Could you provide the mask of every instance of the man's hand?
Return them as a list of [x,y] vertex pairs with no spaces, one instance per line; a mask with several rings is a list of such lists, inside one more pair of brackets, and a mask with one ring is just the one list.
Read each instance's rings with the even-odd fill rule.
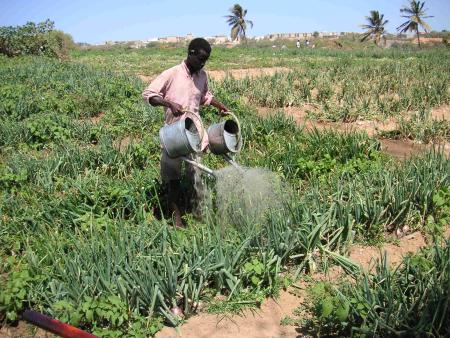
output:
[[173,115],[177,117],[183,114],[184,112],[184,111],[183,107],[179,104],[174,102],[168,101],[167,103],[167,107],[172,111]]
[[229,111],[227,110],[222,110],[220,111],[219,112],[219,116],[223,117],[229,115]]
[[218,101],[212,98],[211,105],[215,107],[219,110],[219,114],[220,116],[224,116],[228,115],[229,110],[225,105]]
[[169,108],[172,112],[175,117],[182,115],[184,113],[183,108],[181,105],[171,101],[166,100],[159,96],[154,96],[149,98],[149,104],[153,106],[163,106]]

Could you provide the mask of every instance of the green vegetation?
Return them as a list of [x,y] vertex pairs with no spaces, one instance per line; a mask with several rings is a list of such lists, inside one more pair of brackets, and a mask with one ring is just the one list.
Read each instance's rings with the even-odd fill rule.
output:
[[[312,50],[255,48],[247,50],[243,48],[215,48],[208,65],[209,69],[222,69],[268,67],[283,67],[291,69],[277,74],[251,78],[237,79],[230,76],[219,82],[211,80],[213,90],[233,94],[234,100],[243,102],[243,98],[252,105],[276,108],[306,105],[312,118],[328,119],[334,121],[352,121],[356,119],[384,119],[388,117],[398,118],[408,112],[418,112],[449,103],[450,78],[448,74],[450,56],[448,49],[423,50],[416,52],[393,49],[388,50],[374,49],[353,51],[335,50]],[[121,50],[101,51],[80,51],[74,54],[74,61],[92,64],[100,64],[106,68],[120,70],[132,75],[140,74],[153,75],[165,68],[173,66],[180,62],[185,53],[183,49],[168,49],[149,48],[141,50],[125,52]]]
[[382,136],[397,139],[408,139],[417,140],[426,144],[434,142],[438,143],[439,142],[450,141],[450,121],[443,119],[435,119],[431,117],[429,111],[423,110],[416,113],[412,113],[408,118],[403,117],[399,119],[398,129],[392,131],[380,133]]
[[393,54],[387,53],[362,54],[360,58],[349,52],[339,52],[336,56],[325,58],[303,59],[304,65],[299,64],[293,71],[254,78],[235,79],[230,76],[218,85],[228,92],[234,94],[236,99],[244,96],[255,105],[270,107],[298,106],[308,104],[311,116],[336,121],[352,121],[358,119],[366,119],[396,117],[405,112],[422,110],[449,103],[449,94],[450,77],[446,75],[449,64],[444,61],[448,51],[425,53],[427,57],[407,57],[408,53]]
[[385,33],[385,25],[390,21],[384,19],[384,15],[379,13],[378,11],[372,10],[369,16],[366,17],[367,24],[363,25],[362,24],[362,28],[366,30],[361,39],[361,41],[365,41],[369,38],[373,38],[376,45],[379,45],[381,39]]
[[[291,187],[279,204],[257,219],[245,217],[222,217],[212,201],[206,204],[203,220],[190,219],[187,229],[173,229],[170,221],[159,217],[164,206],[160,199],[158,131],[163,121],[162,110],[149,107],[139,97],[145,84],[133,75],[147,67],[152,74],[183,59],[184,49],[165,50],[153,48],[140,51],[76,51],[71,62],[35,57],[0,58],[0,213],[0,311],[10,321],[16,320],[24,308],[32,308],[91,331],[100,336],[149,336],[159,330],[163,324],[177,325],[196,312],[201,302],[208,302],[210,312],[239,311],[244,306],[258,306],[264,297],[273,295],[290,283],[285,274],[290,273],[295,277],[337,265],[358,276],[359,268],[344,256],[353,241],[376,243],[384,241],[387,234],[405,226],[436,236],[441,235],[448,221],[449,160],[441,153],[433,151],[400,163],[380,152],[379,142],[362,133],[340,133],[330,130],[306,132],[282,114],[263,119],[241,98],[245,96],[253,103],[276,107],[307,102],[322,105],[324,113],[337,118],[359,114],[365,96],[370,101],[362,116],[388,116],[393,113],[448,103],[447,50],[413,52],[403,51],[287,51],[258,62],[271,65],[292,65],[296,72],[255,79],[213,81],[211,86],[216,96],[235,112],[242,122],[245,144],[238,161],[247,167],[267,167]],[[272,55],[273,51],[236,48],[232,51],[217,49],[210,64],[215,67],[237,60],[247,66],[262,56]],[[333,298],[329,315],[320,315],[324,324],[329,316],[344,317],[348,308]],[[338,85],[349,113],[336,106],[335,89],[329,83]],[[202,110],[206,125],[217,119],[213,109],[207,107]],[[223,161],[208,155],[204,162],[215,169],[226,165]],[[420,326],[423,331],[443,332],[436,322]],[[374,330],[373,317],[369,315],[360,330]],[[352,304],[348,311],[356,323],[364,323]],[[386,325],[403,331],[412,318],[396,326],[384,318]],[[379,293],[374,277],[366,277],[370,288]],[[399,100],[383,96],[402,92]],[[148,56],[154,58],[140,66],[138,62]],[[351,294],[362,298],[357,285]],[[173,308],[182,308],[183,316],[173,312]],[[392,289],[403,288],[404,284],[391,284]],[[406,295],[401,304],[412,305]],[[441,281],[436,268],[436,286]],[[430,299],[441,299],[437,292]],[[126,58],[129,65],[119,66]],[[347,333],[348,326],[338,328]]]
[[430,32],[431,28],[424,20],[433,16],[426,15],[427,8],[424,10],[425,2],[415,1],[417,0],[411,0],[408,6],[403,6],[399,11],[404,14],[402,17],[408,19],[408,20],[398,27],[397,30],[402,33],[412,31],[416,33],[418,44],[420,48],[420,38],[419,31],[420,25],[426,32]]
[[254,23],[250,20],[246,20],[245,17],[247,13],[247,10],[244,10],[239,4],[235,4],[230,10],[231,14],[226,16],[227,22],[231,27],[231,32],[230,36],[233,41],[239,38],[239,40],[246,40],[246,33],[247,25],[248,23],[252,29]]
[[286,318],[285,324],[303,325],[308,328],[312,335],[320,335],[369,337],[384,336],[447,336],[450,332],[450,326],[448,320],[448,304],[450,281],[450,246],[448,242],[443,244],[439,243],[416,254],[405,257],[400,265],[393,267],[389,267],[386,256],[376,263],[372,272],[357,274],[354,282],[343,282],[338,287],[326,282],[313,283],[308,291],[309,296],[306,304],[297,309],[296,314],[300,319]]
[[0,54],[4,54],[10,57],[25,55],[38,55],[62,58],[67,57],[70,49],[73,49],[75,45],[71,36],[63,32],[54,29],[54,22],[48,20],[37,24],[30,22],[22,26],[16,26],[0,27]]

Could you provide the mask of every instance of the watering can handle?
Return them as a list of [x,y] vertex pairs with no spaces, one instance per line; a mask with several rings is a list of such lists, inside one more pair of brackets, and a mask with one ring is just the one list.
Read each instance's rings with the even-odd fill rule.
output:
[[222,116],[223,118],[227,116],[231,116],[234,120],[236,123],[238,127],[239,133],[239,138],[238,142],[241,143],[242,141],[242,132],[240,122],[235,114],[230,111],[227,111],[227,114]]
[[202,121],[199,116],[190,111],[186,109],[183,109],[183,112],[189,117],[195,118],[199,123],[200,129],[201,129],[200,140],[200,145],[203,141],[204,136],[205,134],[205,130]]

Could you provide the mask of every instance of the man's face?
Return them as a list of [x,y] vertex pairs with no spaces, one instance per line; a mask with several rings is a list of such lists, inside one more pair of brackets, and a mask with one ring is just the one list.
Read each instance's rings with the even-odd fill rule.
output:
[[203,68],[210,55],[210,54],[203,50],[204,49],[201,49],[197,50],[189,51],[189,54],[187,60],[189,67],[193,72],[197,72]]

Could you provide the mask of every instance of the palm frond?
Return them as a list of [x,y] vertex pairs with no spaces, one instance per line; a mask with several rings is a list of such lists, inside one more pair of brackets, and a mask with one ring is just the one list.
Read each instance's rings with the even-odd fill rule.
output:
[[366,41],[372,34],[371,32],[366,32],[368,33],[364,33],[360,40],[362,42]]
[[231,39],[235,41],[238,37],[246,39],[246,31],[247,25],[248,23],[252,29],[254,23],[250,20],[245,20],[244,18],[247,13],[247,10],[242,8],[239,4],[235,4],[232,8],[230,8],[231,15],[224,16],[227,22],[231,27]]
[[375,44],[376,42],[377,46],[381,36],[385,31],[384,25],[387,24],[388,20],[384,20],[384,14],[380,14],[379,11],[374,10],[370,11],[370,16],[365,17],[367,23],[360,26],[367,31],[362,35],[361,42],[366,41],[369,37],[374,38]]
[[426,11],[429,9],[424,9],[425,3],[420,1],[410,0],[409,6],[405,6],[400,9],[400,12],[404,14],[400,16],[408,20],[398,27],[397,26],[397,30],[403,33],[409,31],[414,31],[418,34],[419,25],[424,28],[426,32],[431,30],[431,27],[423,19],[429,18],[433,16],[426,15]]

